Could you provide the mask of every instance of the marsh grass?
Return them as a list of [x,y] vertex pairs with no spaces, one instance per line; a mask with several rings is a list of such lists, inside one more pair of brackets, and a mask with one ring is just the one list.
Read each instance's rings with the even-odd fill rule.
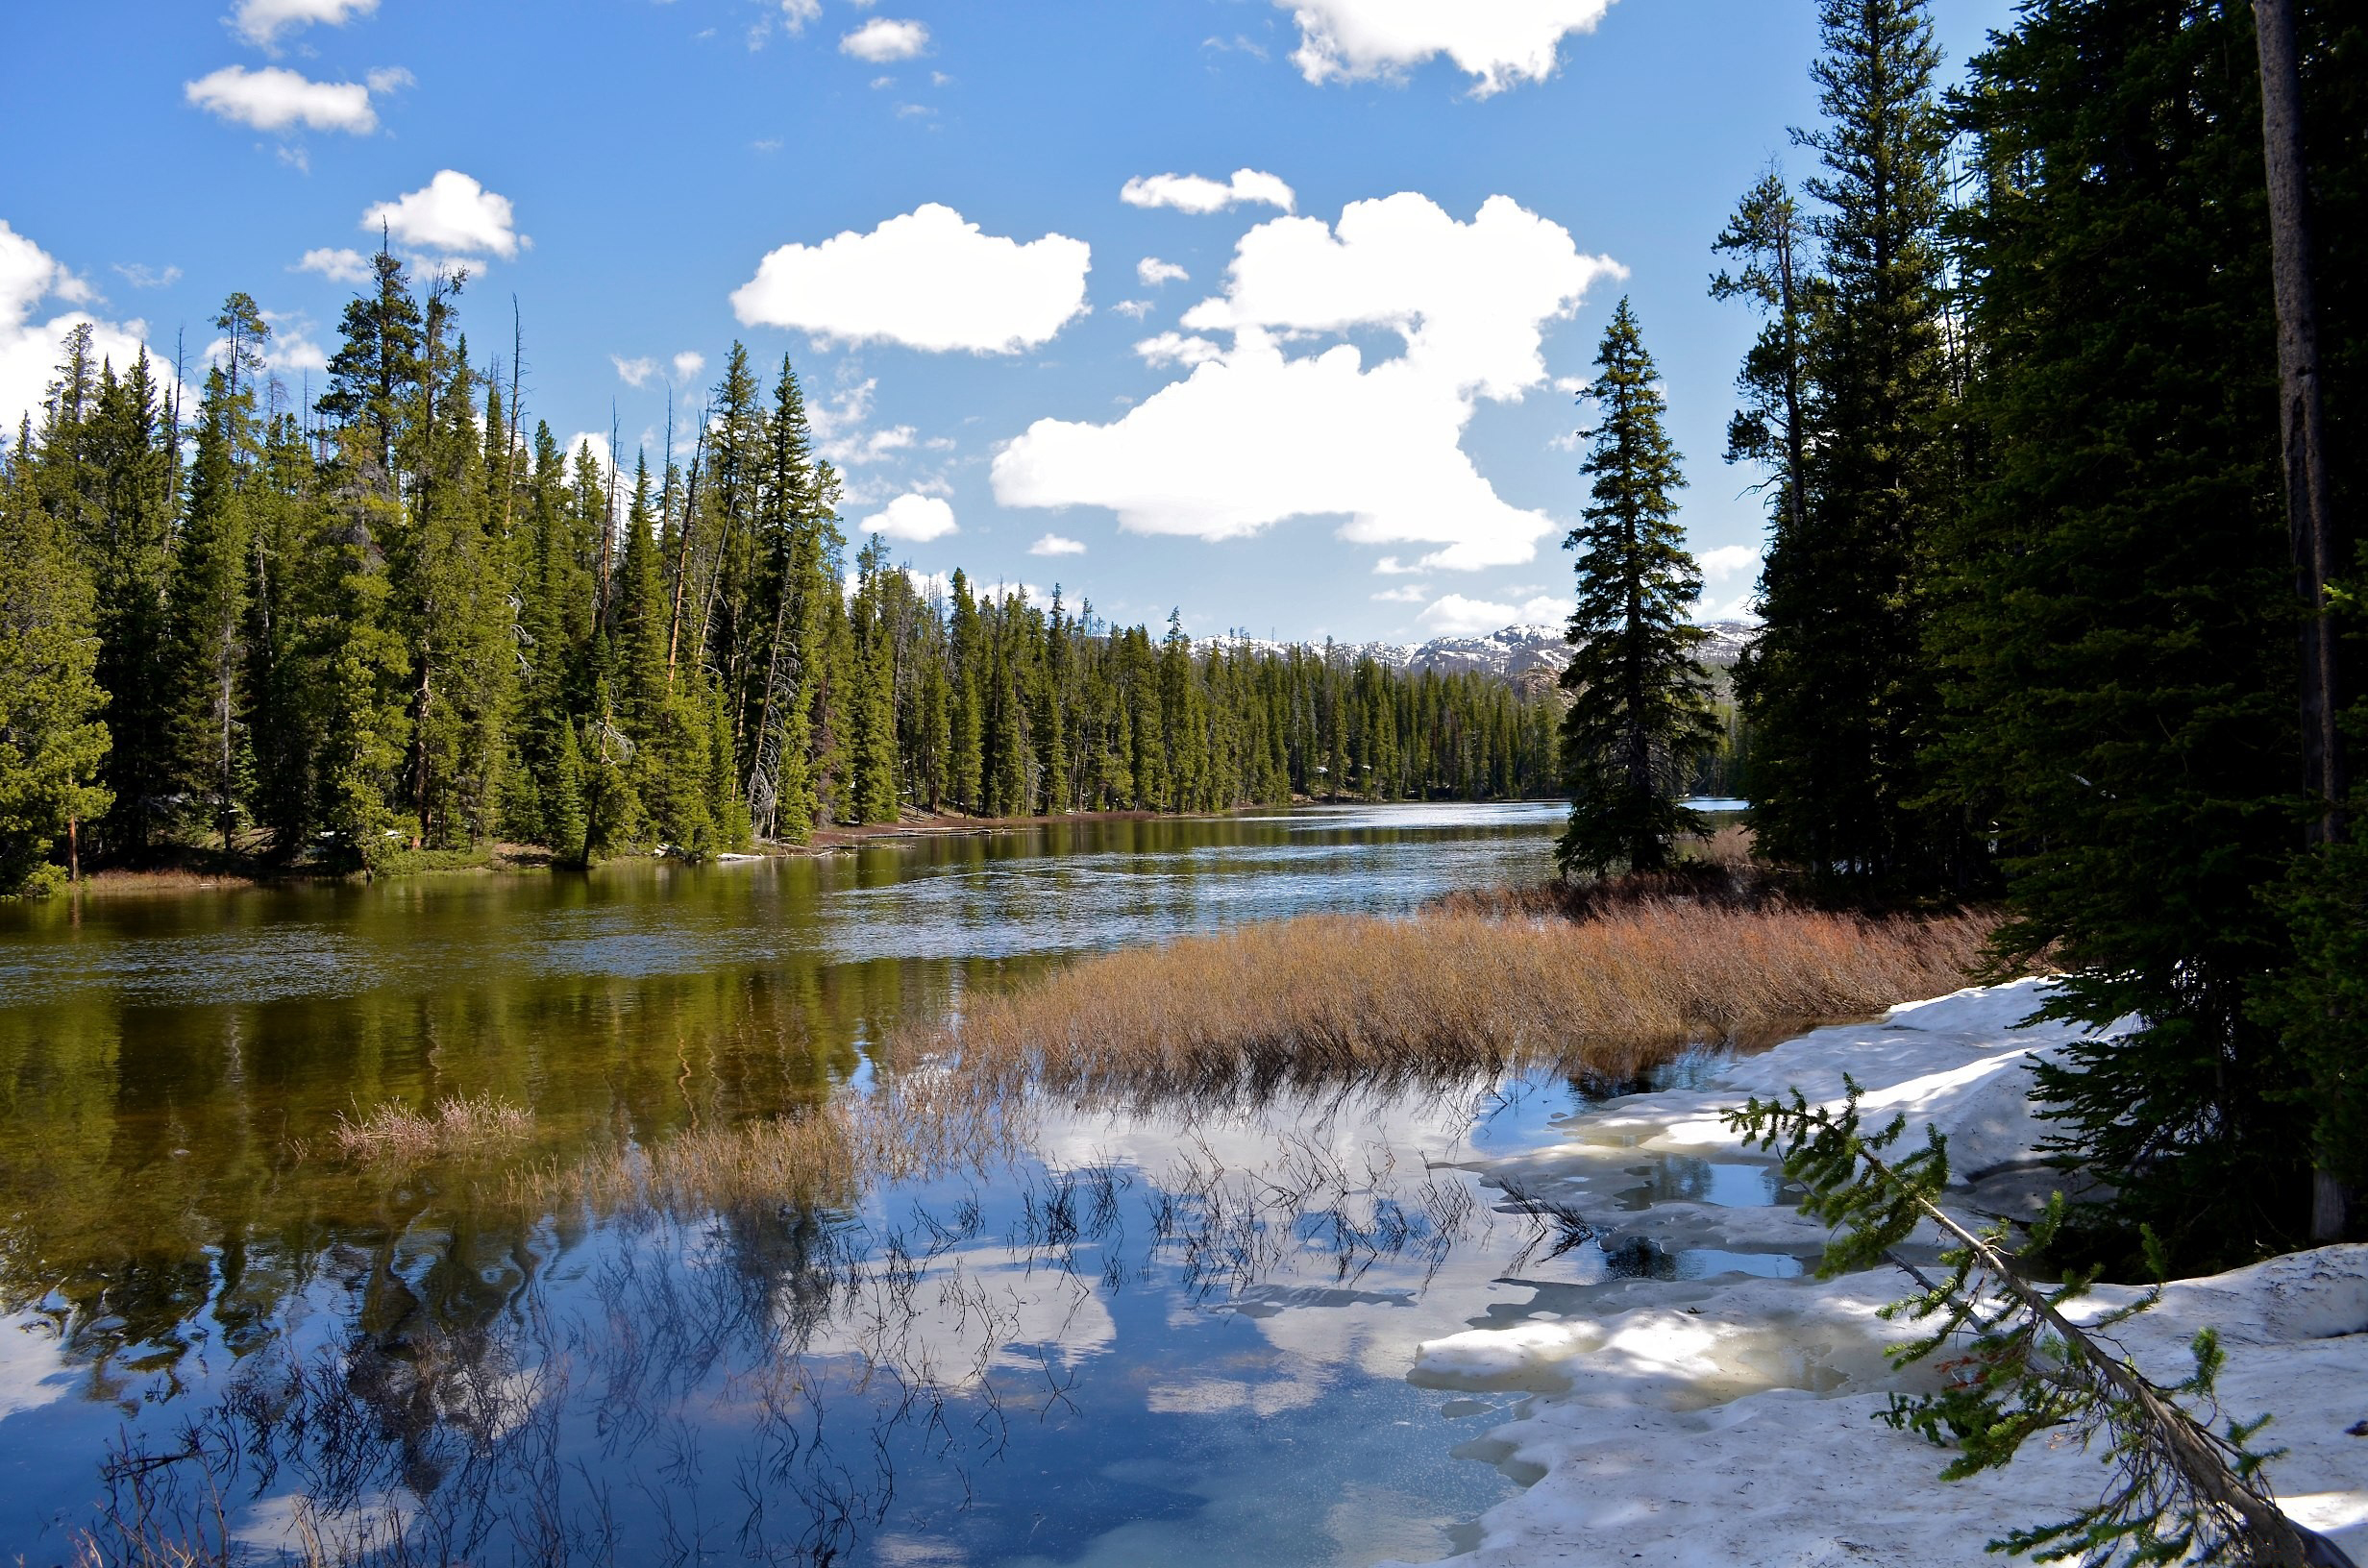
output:
[[775,1210],[786,1205],[847,1208],[875,1183],[931,1177],[966,1169],[982,1173],[1024,1149],[1023,1100],[925,1066],[859,1097],[843,1098],[804,1112],[725,1127],[692,1129],[652,1145],[629,1144],[604,1149],[576,1160],[533,1165],[509,1175],[506,1195],[529,1208],[579,1202],[600,1213],[646,1213],[681,1220],[717,1211]]
[[1032,1087],[1069,1095],[1168,1099],[1324,1081],[1407,1084],[1542,1066],[1621,1078],[1687,1044],[1763,1036],[1818,1019],[1854,1017],[1959,988],[1981,961],[1991,922],[1978,914],[1884,918],[1649,894],[1573,919],[1534,913],[1509,894],[1492,910],[1478,901],[1429,909],[1409,919],[1315,916],[1095,957],[1017,992],[971,997],[958,1020],[892,1041],[892,1061],[945,1064],[961,1078],[999,1094]]
[[530,1139],[536,1123],[532,1110],[489,1094],[471,1097],[447,1097],[423,1114],[396,1101],[384,1101],[358,1119],[340,1115],[333,1137],[336,1149],[358,1163],[407,1165],[468,1155],[508,1153]]

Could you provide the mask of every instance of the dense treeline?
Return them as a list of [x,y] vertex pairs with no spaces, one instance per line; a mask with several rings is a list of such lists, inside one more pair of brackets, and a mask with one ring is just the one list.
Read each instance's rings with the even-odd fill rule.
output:
[[[1770,523],[1760,642],[1739,671],[1760,848],[1843,897],[2008,895],[2007,957],[2043,957],[2071,970],[2049,1009],[2099,1032],[2041,1080],[2067,1155],[2117,1191],[2103,1233],[2127,1238],[2150,1223],[2191,1263],[2239,1260],[2307,1235],[2334,1236],[2326,1195],[2367,1178],[2368,876],[2338,808],[2305,790],[2301,629],[2358,599],[2299,597],[2282,453],[2279,331],[2255,8],[2238,0],[2030,0],[1944,101],[1924,0],[1825,0],[1821,125],[1796,135],[1818,168],[1797,190],[1774,170],[1748,192],[1716,247],[1737,264],[1712,290],[1757,306],[1765,325],[1743,368],[1729,456],[1764,466]],[[2368,302],[2343,285],[2368,259],[2368,14],[2318,0],[2296,5],[2324,390],[2335,517],[2356,517],[2368,447],[2357,436]]]
[[382,253],[372,284],[346,307],[325,394],[305,410],[264,370],[270,328],[251,298],[232,295],[193,410],[148,364],[93,363],[86,330],[71,339],[37,427],[27,420],[0,474],[0,858],[7,887],[49,881],[78,854],[134,866],[186,844],[251,846],[271,859],[358,866],[512,840],[576,862],[653,845],[695,856],[922,809],[1003,817],[1106,810],[1201,811],[1304,796],[1488,798],[1550,794],[1555,782],[1552,698],[1475,674],[1405,674],[1363,658],[1194,646],[1172,616],[1164,636],[974,586],[959,572],[934,595],[872,542],[849,562],[832,467],[816,455],[797,378],[785,358],[769,390],[736,346],[688,449],[624,476],[523,421],[515,381],[474,363],[457,319],[458,279],[414,287],[400,260]]

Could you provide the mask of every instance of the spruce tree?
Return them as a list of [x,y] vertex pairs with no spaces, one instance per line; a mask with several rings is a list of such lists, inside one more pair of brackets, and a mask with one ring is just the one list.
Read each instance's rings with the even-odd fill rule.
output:
[[[2152,1225],[2183,1269],[2235,1263],[2305,1231],[2313,1116],[2357,1104],[2340,1077],[2312,1088],[2320,1016],[2300,1019],[2278,991],[2295,942],[2271,900],[2300,840],[2294,582],[2279,496],[2279,424],[2257,74],[2246,11],[2148,0],[2043,0],[1976,62],[1968,103],[1987,190],[1967,219],[1982,368],[1969,396],[1987,465],[1943,551],[1947,610],[1935,638],[1946,656],[1955,730],[1943,754],[1953,790],[1995,818],[2012,912],[2005,944],[2068,969],[2045,1010],[2096,1031],[2039,1076],[2064,1148],[2118,1194],[2089,1220],[2102,1247]],[[2359,258],[2368,237],[2368,198],[2356,158],[2326,185],[2323,238],[2331,257]],[[2361,383],[2362,305],[2331,299],[2331,409]],[[2297,918],[2306,968],[2342,950],[2342,893],[2311,888]],[[2355,135],[2361,105],[2344,71],[2323,64],[2322,145]],[[2321,11],[2314,58],[2338,61],[2368,42],[2359,20]]]
[[1565,635],[1575,650],[1560,679],[1572,703],[1563,719],[1562,739],[1572,801],[1569,822],[1556,848],[1564,874],[1663,870],[1673,861],[1676,838],[1704,831],[1703,821],[1676,798],[1695,758],[1715,742],[1707,673],[1694,654],[1709,635],[1688,620],[1702,581],[1675,519],[1674,492],[1684,485],[1678,456],[1664,429],[1665,402],[1631,305],[1623,298],[1602,338],[1590,395],[1601,412],[1582,473],[1591,477],[1591,500],[1564,545],[1576,552],[1577,600]]
[[219,366],[208,373],[199,416],[187,504],[177,540],[166,607],[169,780],[188,804],[193,822],[218,831],[225,850],[234,848],[242,753],[239,680],[242,674],[247,520],[237,469],[249,393],[231,394],[229,375]]
[[[1806,344],[1807,419],[1798,506],[1777,511],[1760,590],[1765,626],[1738,677],[1757,736],[1753,825],[1761,852],[1831,881],[1911,890],[1970,886],[1980,875],[1979,858],[1958,813],[1933,803],[1934,779],[1922,757],[1938,732],[1937,680],[1924,649],[1931,603],[1922,579],[1932,534],[1952,502],[1945,426],[1951,393],[1943,331],[1942,156],[1949,131],[1933,86],[1939,60],[1924,0],[1822,0],[1821,34],[1826,52],[1813,69],[1826,121],[1797,137],[1820,155],[1823,173],[1811,181],[1822,273]],[[1787,368],[1780,363],[1745,371],[1747,382]],[[1739,238],[1746,250],[1766,246],[1753,233]],[[1746,450],[1766,450],[1746,430]]]
[[34,486],[32,461],[21,446],[0,472],[0,896],[52,891],[71,868],[79,826],[106,813],[111,797],[99,779],[110,743],[103,713],[107,696],[96,680],[95,595],[65,531],[40,503]]

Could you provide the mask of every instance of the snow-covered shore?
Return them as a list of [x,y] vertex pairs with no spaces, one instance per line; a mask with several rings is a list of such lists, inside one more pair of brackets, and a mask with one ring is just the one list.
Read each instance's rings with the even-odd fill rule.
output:
[[[1566,1192],[1582,1210],[1602,1191],[1601,1171],[1643,1158],[1690,1160],[1710,1176],[1701,1193],[1614,1215],[1620,1238],[1712,1259],[1714,1281],[1610,1280],[1575,1253],[1576,1279],[1597,1285],[1581,1311],[1545,1311],[1424,1343],[1412,1375],[1419,1384],[1475,1394],[1526,1392],[1510,1420],[1467,1450],[1536,1482],[1484,1516],[1475,1565],[1649,1561],[1656,1565],[1969,1565],[2002,1560],[1985,1545],[2008,1529],[2059,1520],[2095,1498],[2107,1477],[2098,1456],[2035,1439],[2009,1469],[1951,1483],[1937,1480],[1945,1453],[1872,1419],[1889,1394],[1928,1372],[1890,1373],[1882,1347],[1903,1332],[1875,1314],[1904,1285],[1890,1270],[1822,1282],[1722,1273],[1715,1260],[1768,1275],[1787,1253],[1813,1254],[1823,1232],[1787,1206],[1718,1199],[1715,1177],[1747,1157],[1716,1115],[1748,1096],[1804,1091],[1813,1101],[1839,1102],[1845,1071],[1863,1088],[1862,1112],[1877,1126],[1896,1111],[1946,1133],[1965,1207],[1995,1212],[2026,1204],[2039,1188],[2028,1060],[2071,1039],[2067,1028],[2012,1029],[2038,1002],[2038,982],[2021,982],[1899,1007],[1877,1024],[1824,1028],[1727,1067],[1700,1086],[1616,1100],[1566,1122],[1563,1144],[1499,1166],[1496,1175],[1531,1193]],[[2141,1366],[2167,1383],[2185,1373],[2193,1333],[2213,1325],[2229,1352],[2219,1389],[2230,1415],[2275,1414],[2267,1440],[2287,1450],[2270,1473],[2286,1511],[2368,1562],[2368,1439],[2346,1430],[2368,1420],[2368,1245],[2299,1254],[2217,1277],[2175,1283],[2158,1306],[2116,1331]],[[2130,1292],[2106,1288],[2087,1310],[2102,1311]]]

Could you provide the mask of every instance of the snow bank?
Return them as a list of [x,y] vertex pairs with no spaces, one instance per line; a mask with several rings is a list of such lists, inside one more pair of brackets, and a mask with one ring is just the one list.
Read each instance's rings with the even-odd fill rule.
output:
[[[1464,1450],[1534,1484],[1484,1516],[1472,1565],[1648,1561],[1660,1567],[1994,1564],[1986,1543],[2010,1529],[2058,1520],[2095,1500],[2107,1478],[2098,1456],[2035,1439],[2010,1468],[1950,1484],[1937,1480],[1946,1453],[1874,1420],[1893,1389],[1925,1387],[1926,1369],[1892,1374],[1883,1350],[1904,1331],[1876,1316],[1904,1282],[1883,1271],[1833,1281],[1757,1279],[1713,1285],[1629,1281],[1598,1293],[1584,1314],[1548,1312],[1424,1343],[1412,1380],[1441,1389],[1529,1392],[1513,1420]],[[1575,1186],[1606,1158],[1735,1150],[1716,1115],[1748,1095],[1805,1094],[1814,1103],[1838,1104],[1845,1071],[1860,1083],[1870,1121],[1897,1112],[1945,1134],[1961,1179],[2036,1163],[2028,1068],[2074,1037],[2064,1025],[2014,1031],[2042,999],[2039,982],[2022,982],[1900,1007],[1874,1024],[1821,1029],[1728,1067],[1703,1087],[1630,1097],[1572,1120],[1563,1147],[1519,1162],[1517,1179],[1533,1190],[1561,1173]],[[2368,1562],[2368,1440],[2346,1430],[2368,1419],[2368,1245],[2298,1254],[2217,1277],[2173,1284],[2160,1304],[2117,1331],[2141,1366],[2165,1383],[2184,1375],[2195,1331],[2217,1327],[2230,1355],[2219,1386],[2229,1415],[2276,1414],[2267,1441],[2289,1451],[2270,1471],[2286,1511]],[[1690,1242],[1800,1243],[1805,1224],[1793,1210],[1669,1203],[1619,1217],[1624,1231],[1659,1229]],[[2099,1312],[2129,1294],[2109,1287],[2083,1311]]]

